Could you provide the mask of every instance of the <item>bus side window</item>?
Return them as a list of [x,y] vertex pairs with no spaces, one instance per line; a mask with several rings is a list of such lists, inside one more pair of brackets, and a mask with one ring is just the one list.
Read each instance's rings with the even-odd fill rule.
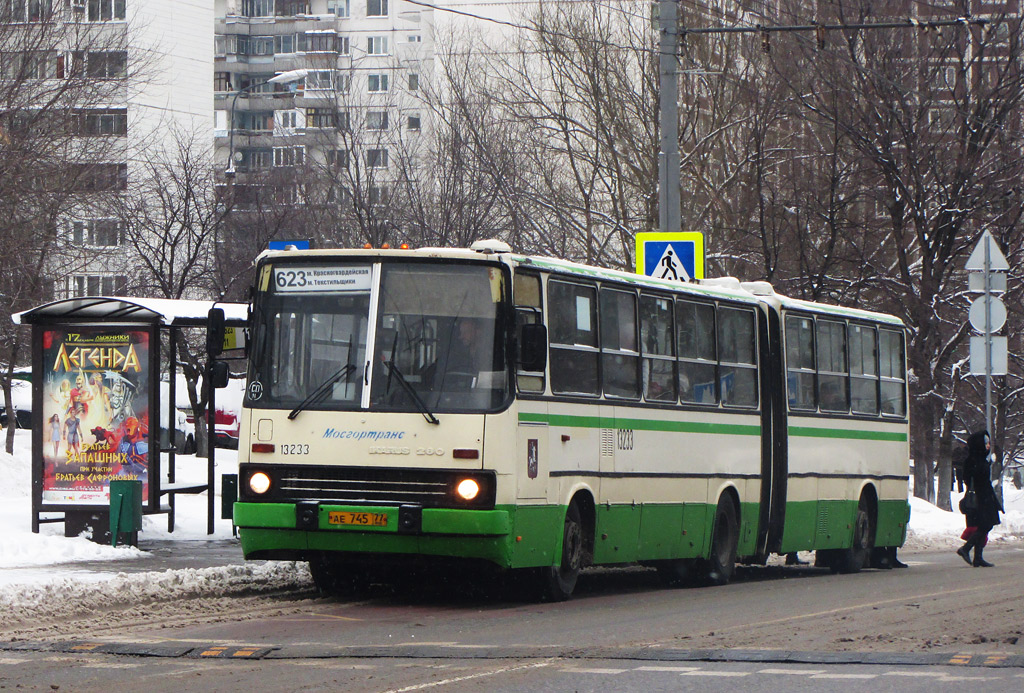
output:
[[639,353],[637,345],[637,314],[636,295],[630,292],[606,289],[602,289],[600,295],[602,368],[603,390],[606,396],[622,398],[638,399],[640,395],[639,380]]
[[[536,324],[542,322],[542,312],[541,281],[538,275],[517,271],[513,278],[513,301],[515,305],[515,324],[517,343],[522,349],[521,336],[523,332],[522,327],[528,324]],[[520,392],[543,392],[545,388],[545,382],[543,373],[528,373],[520,371],[517,375],[517,385]],[[516,353],[517,363],[522,353]]]
[[644,397],[649,401],[666,402],[675,402],[677,398],[676,391],[677,382],[672,303],[671,299],[642,295],[640,300],[641,318],[641,350],[643,355],[642,368]]
[[597,327],[597,292],[594,286],[555,281],[548,281],[549,368],[552,393],[595,396],[599,393]]
[[721,383],[721,400],[723,405],[730,406],[753,407],[758,403],[756,350],[755,341],[755,314],[750,310],[719,307],[719,355],[720,363],[719,376]]
[[790,408],[796,410],[816,410],[815,397],[815,360],[813,319],[808,317],[788,316],[786,320],[785,337],[786,342],[785,346],[788,396]]
[[851,404],[853,413],[875,415],[879,414],[878,387],[878,365],[875,328],[870,326],[851,324],[849,328],[849,345],[851,384]]
[[902,333],[891,330],[879,329],[880,379],[881,410],[883,414],[905,417],[907,411],[906,392],[906,382],[904,370],[904,338]]
[[836,412],[848,412],[849,408],[847,396],[848,378],[847,360],[846,327],[844,323],[822,320],[817,320],[817,356],[819,395],[819,403],[821,411]]
[[713,305],[679,300],[676,304],[676,329],[679,363],[679,394],[682,402],[709,405],[714,405],[718,403],[717,380],[717,369],[715,309]]

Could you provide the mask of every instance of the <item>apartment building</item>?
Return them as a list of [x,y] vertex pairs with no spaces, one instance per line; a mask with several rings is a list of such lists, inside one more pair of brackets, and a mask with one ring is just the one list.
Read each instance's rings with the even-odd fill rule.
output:
[[35,7],[42,20],[53,22],[51,52],[56,62],[51,78],[83,77],[96,87],[80,94],[82,103],[75,104],[77,147],[82,156],[79,165],[89,170],[69,203],[63,207],[56,223],[60,252],[55,254],[47,273],[53,278],[55,297],[122,294],[133,284],[133,273],[139,262],[120,222],[110,212],[109,196],[124,195],[147,162],[161,150],[174,151],[175,139],[188,132],[204,134],[197,141],[208,142],[213,125],[213,6],[201,0],[44,0],[33,2],[1,0],[18,8]]

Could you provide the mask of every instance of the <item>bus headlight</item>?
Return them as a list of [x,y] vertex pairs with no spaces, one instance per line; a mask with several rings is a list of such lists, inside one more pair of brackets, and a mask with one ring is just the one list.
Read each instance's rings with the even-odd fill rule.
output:
[[466,501],[471,501],[477,498],[480,492],[480,485],[475,479],[467,478],[459,482],[456,487],[456,492],[459,497]]
[[252,474],[249,479],[249,486],[253,493],[260,495],[265,493],[270,489],[271,483],[270,477],[264,472],[259,471]]

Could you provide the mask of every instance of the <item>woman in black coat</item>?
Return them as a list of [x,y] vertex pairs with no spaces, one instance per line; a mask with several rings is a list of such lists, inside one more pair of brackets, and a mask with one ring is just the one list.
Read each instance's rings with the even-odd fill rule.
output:
[[[988,539],[988,532],[996,525],[1000,524],[999,514],[1003,509],[991,483],[990,439],[987,431],[979,431],[972,434],[967,440],[968,456],[964,466],[965,477],[968,481],[968,489],[973,488],[977,501],[975,509],[966,513],[966,520],[968,528],[976,528],[964,545],[956,551],[966,562],[976,567],[990,567],[994,565],[984,560],[982,553]],[[969,553],[973,547],[974,556],[972,561]]]

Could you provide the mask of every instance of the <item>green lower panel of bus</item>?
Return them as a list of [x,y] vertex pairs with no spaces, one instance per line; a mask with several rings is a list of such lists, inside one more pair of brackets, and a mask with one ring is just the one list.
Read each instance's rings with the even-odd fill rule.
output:
[[[853,525],[859,502],[852,500],[817,500],[813,501],[787,503],[781,552],[847,548],[852,545]],[[878,502],[875,539],[875,546],[900,546],[904,543],[909,515],[909,503],[905,500],[883,500]]]
[[[310,551],[411,554],[484,559],[505,568],[545,566],[559,562],[565,506],[498,506],[494,510],[422,509],[421,525],[415,532],[399,532],[398,511],[394,506],[320,506],[312,529],[297,529],[296,506],[292,503],[235,503],[234,522],[239,526],[244,555],[255,558],[298,556]],[[595,508],[594,564],[610,564],[706,556],[710,548],[715,512],[714,506],[703,504],[668,504],[604,505]],[[854,501],[821,501],[787,503],[782,552],[849,547],[852,539],[852,524],[857,505]],[[902,546],[909,517],[909,504],[904,500],[879,502],[875,545],[880,546]],[[759,504],[745,502],[740,507],[738,556],[755,554]]]

